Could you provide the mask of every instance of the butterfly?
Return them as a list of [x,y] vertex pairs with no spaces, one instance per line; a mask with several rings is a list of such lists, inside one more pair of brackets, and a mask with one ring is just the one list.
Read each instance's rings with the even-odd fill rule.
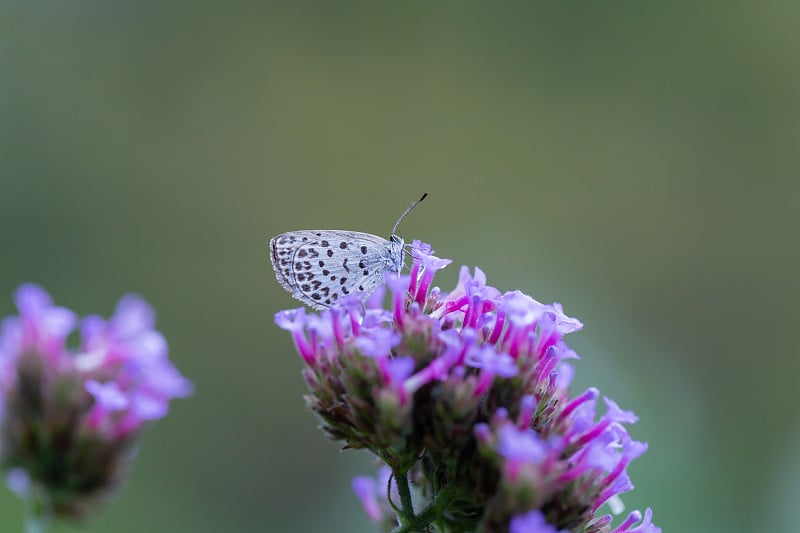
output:
[[399,273],[403,267],[405,255],[404,240],[396,233],[400,222],[421,202],[428,196],[426,192],[422,197],[407,208],[394,225],[389,239],[363,232],[340,230],[302,230],[283,233],[270,239],[270,258],[278,281],[294,298],[315,309],[322,310],[335,304],[339,299],[355,294],[363,301],[384,281],[386,272]]

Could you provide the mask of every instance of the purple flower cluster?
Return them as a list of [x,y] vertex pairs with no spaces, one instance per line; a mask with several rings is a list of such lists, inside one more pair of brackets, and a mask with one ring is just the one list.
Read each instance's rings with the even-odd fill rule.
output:
[[[484,272],[462,267],[456,288],[447,295],[431,286],[435,272],[451,262],[433,256],[430,247],[416,240],[412,246],[413,265],[409,276],[388,274],[385,282],[391,292],[391,309],[383,309],[384,289],[363,302],[354,297],[318,314],[307,314],[303,308],[276,313],[276,324],[290,332],[305,364],[304,377],[310,389],[306,404],[322,419],[324,431],[348,448],[367,448],[387,465],[377,483],[358,478],[353,485],[369,517],[387,531],[416,531],[436,527],[439,531],[631,533],[660,533],[651,522],[651,511],[633,513],[620,525],[612,527],[612,516],[597,513],[604,502],[618,503],[618,495],[634,488],[626,472],[628,463],[646,451],[646,445],[632,440],[624,426],[635,422],[637,417],[605,398],[605,414],[596,416],[597,390],[593,388],[572,398],[568,389],[574,370],[566,361],[579,357],[563,342],[563,335],[582,329],[582,323],[566,315],[559,304],[545,305],[518,291],[503,293],[487,284]],[[393,489],[388,492],[390,474]]]
[[20,315],[4,318],[0,329],[0,461],[9,474],[9,485],[18,491],[26,491],[33,487],[45,494],[52,511],[56,516],[83,516],[90,506],[111,492],[121,479],[131,452],[143,428],[150,422],[166,416],[171,398],[190,396],[193,387],[169,361],[167,344],[163,336],[154,329],[155,317],[152,308],[138,296],[128,295],[120,301],[113,316],[107,321],[98,316],[89,316],[80,321],[80,345],[78,349],[67,348],[66,340],[78,324],[78,316],[66,308],[54,306],[48,294],[37,285],[27,284],[15,291],[15,302]]

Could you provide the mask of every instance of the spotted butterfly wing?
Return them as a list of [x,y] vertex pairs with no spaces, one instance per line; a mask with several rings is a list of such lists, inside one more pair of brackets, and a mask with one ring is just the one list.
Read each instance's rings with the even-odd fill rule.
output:
[[339,299],[352,294],[358,294],[362,300],[371,294],[384,280],[385,272],[399,272],[403,261],[403,240],[394,235],[391,241],[372,234],[352,231],[328,230],[301,230],[281,234],[270,240],[270,257],[279,283],[298,300],[318,310],[330,307]]

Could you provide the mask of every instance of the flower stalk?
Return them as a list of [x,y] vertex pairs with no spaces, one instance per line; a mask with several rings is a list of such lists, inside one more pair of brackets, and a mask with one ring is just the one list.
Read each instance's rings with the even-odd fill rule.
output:
[[40,488],[31,487],[24,499],[24,527],[25,533],[46,533],[49,529],[52,519],[52,507],[45,491]]

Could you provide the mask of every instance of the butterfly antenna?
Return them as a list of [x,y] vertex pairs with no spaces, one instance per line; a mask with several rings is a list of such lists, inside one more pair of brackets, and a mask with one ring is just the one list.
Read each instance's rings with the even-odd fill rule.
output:
[[394,226],[392,232],[392,236],[397,235],[397,229],[399,225],[406,216],[420,203],[427,197],[428,193],[427,192],[422,195],[420,199],[415,202],[412,202],[411,204],[404,212],[397,221]]

